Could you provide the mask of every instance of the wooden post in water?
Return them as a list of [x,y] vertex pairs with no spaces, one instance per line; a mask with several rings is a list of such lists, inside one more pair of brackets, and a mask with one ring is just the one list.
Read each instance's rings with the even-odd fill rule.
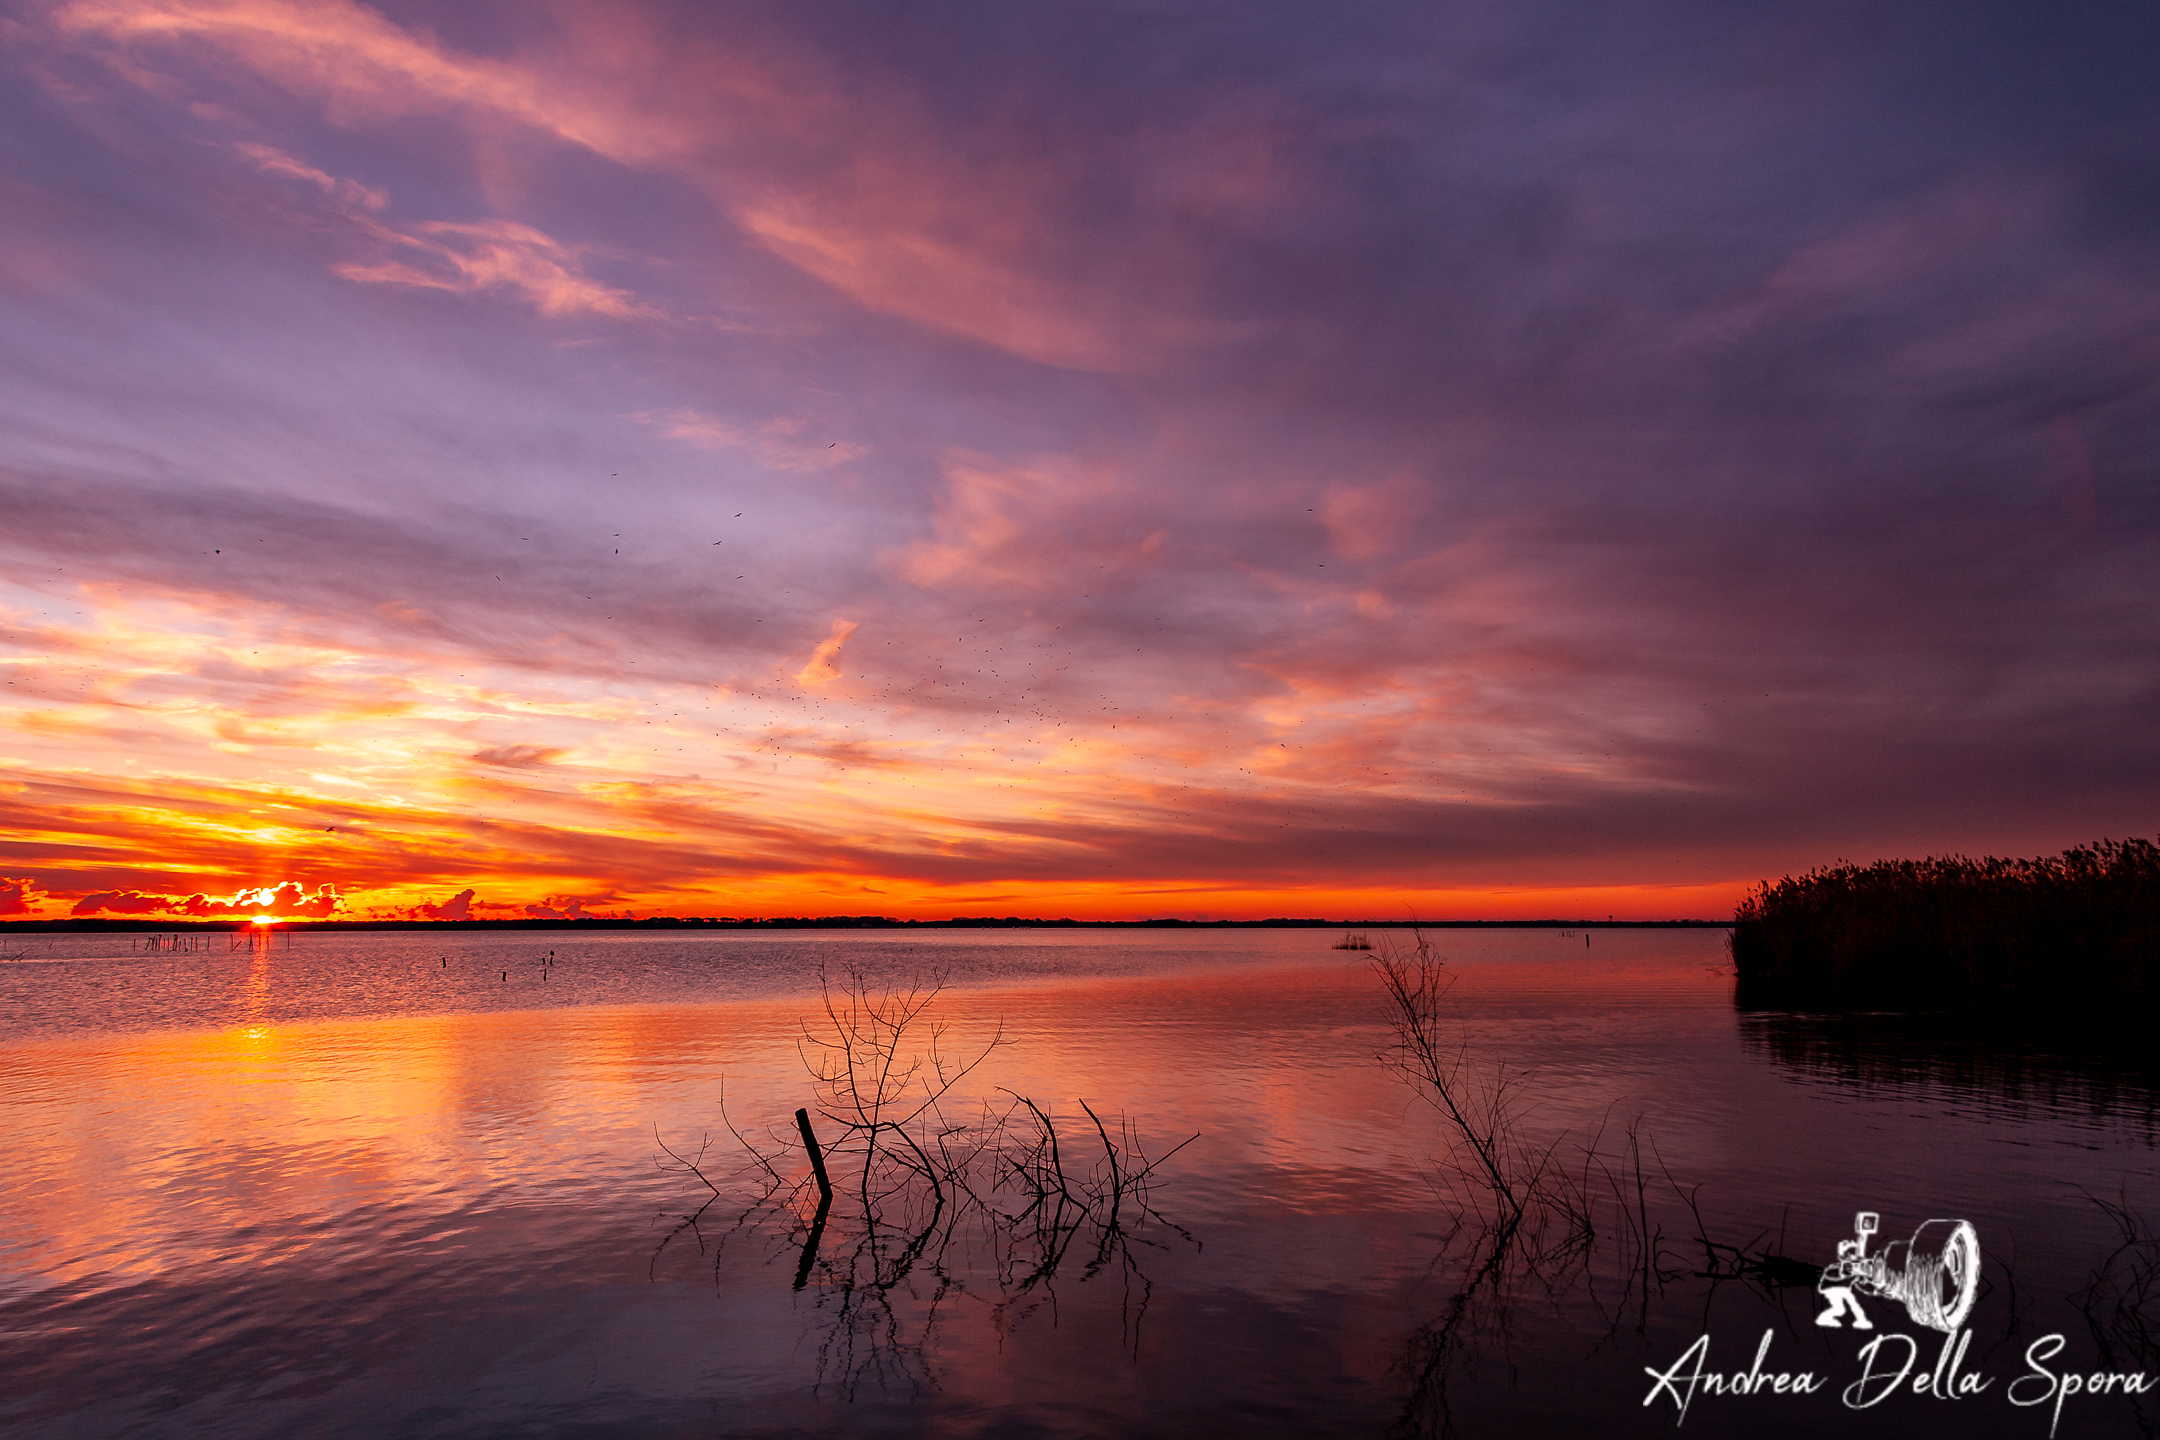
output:
[[806,1147],[821,1194],[821,1211],[830,1204],[833,1192],[820,1146],[813,1129],[806,1108],[795,1111],[795,1118]]
[[833,1192],[820,1147],[805,1107],[795,1111],[795,1118],[806,1147],[820,1191],[821,1199],[804,1244],[794,1282],[794,1289],[799,1291],[805,1288],[814,1265],[833,1197]]

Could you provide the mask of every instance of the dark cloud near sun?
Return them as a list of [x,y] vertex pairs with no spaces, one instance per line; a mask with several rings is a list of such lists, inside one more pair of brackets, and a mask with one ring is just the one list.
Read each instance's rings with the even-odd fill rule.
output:
[[561,748],[526,744],[489,747],[475,752],[471,759],[485,765],[515,768],[526,768],[548,764],[564,753]]
[[81,897],[69,912],[76,917],[104,913],[197,919],[217,919],[261,917],[286,918],[327,918],[338,911],[340,900],[333,887],[324,884],[312,895],[298,884],[290,881],[253,891],[244,891],[225,898],[198,893],[186,896],[145,893],[131,890],[96,892]]

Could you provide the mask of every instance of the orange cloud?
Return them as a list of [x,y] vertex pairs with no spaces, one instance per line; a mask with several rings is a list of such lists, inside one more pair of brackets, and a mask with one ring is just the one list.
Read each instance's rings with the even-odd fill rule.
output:
[[0,916],[20,916],[35,914],[39,904],[45,897],[40,893],[36,882],[28,878],[0,877]]
[[[887,607],[872,635],[826,613],[822,639],[801,619],[731,685],[688,674],[672,639],[599,657],[595,674],[449,644],[474,618],[421,587],[440,624],[417,634],[371,607],[297,616],[288,602],[176,593],[149,583],[70,593],[68,630],[21,626],[0,637],[0,716],[48,715],[53,723],[17,729],[0,777],[0,831],[11,836],[10,869],[86,913],[184,914],[283,875],[335,880],[338,915],[437,913],[469,889],[465,914],[602,907],[681,914],[1034,912],[1128,917],[1162,903],[1233,916],[1466,906],[1529,853],[1552,885],[1677,875],[1657,848],[1693,845],[1694,818],[1658,793],[1628,815],[1630,854],[1621,870],[1577,843],[1628,777],[1509,690],[1503,663],[1457,676],[1404,657],[1329,645],[1242,653],[1211,676],[1185,650],[1153,672],[1124,659],[1112,670],[1031,609],[1058,586],[1119,602],[1160,567],[1108,471],[1054,463],[1022,468],[956,458],[934,537],[895,557],[928,594],[1019,595],[954,622]],[[1362,626],[1344,595],[1342,624]]]
[[837,657],[842,646],[859,628],[858,623],[836,618],[830,636],[817,646],[809,660],[794,677],[799,683],[811,686],[819,685],[839,677],[840,672],[830,663]]

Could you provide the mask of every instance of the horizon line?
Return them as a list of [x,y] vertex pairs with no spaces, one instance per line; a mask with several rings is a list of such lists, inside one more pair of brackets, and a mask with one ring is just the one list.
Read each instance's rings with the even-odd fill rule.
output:
[[327,930],[524,930],[661,928],[731,929],[1046,928],[1241,928],[1384,929],[1447,928],[1731,928],[1735,920],[1694,918],[1636,919],[1545,918],[1408,920],[1277,917],[1254,920],[1193,920],[1170,917],[1117,920],[1029,917],[951,917],[938,920],[870,915],[719,917],[650,916],[643,919],[619,917],[468,919],[383,919],[253,918],[125,919],[113,917],[62,917],[0,921],[0,931],[17,932],[224,930],[246,929]]

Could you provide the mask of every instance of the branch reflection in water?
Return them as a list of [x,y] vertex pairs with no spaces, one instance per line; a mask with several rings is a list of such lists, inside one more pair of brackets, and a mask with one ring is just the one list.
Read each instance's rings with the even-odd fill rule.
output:
[[[2083,1317],[2099,1358],[2098,1370],[2160,1374],[2160,1227],[2130,1203],[2126,1192],[2111,1200],[2097,1195],[2087,1197],[2109,1218],[2118,1240],[2093,1266],[2087,1283],[2069,1298]],[[2137,1395],[2132,1403],[2140,1435],[2150,1435],[2160,1428],[2160,1407],[2147,1395]]]
[[1968,1097],[1995,1111],[2121,1121],[2140,1130],[2148,1144],[2160,1135],[2160,1061],[2146,1027],[2098,1016],[2077,1024],[2043,1019],[2027,1022],[1935,1012],[1872,1012],[1856,1014],[1742,1010],[1739,1017],[1741,1038],[1752,1051],[1791,1071],[1868,1093],[1939,1092]]
[[[705,1200],[662,1239],[652,1261],[654,1275],[670,1246],[687,1235],[718,1269],[729,1240],[753,1236],[773,1254],[794,1250],[794,1289],[812,1291],[827,1314],[818,1381],[851,1399],[861,1386],[919,1388],[929,1381],[929,1345],[948,1306],[962,1299],[983,1301],[1001,1334],[1056,1298],[1056,1283],[1076,1271],[1083,1282],[1111,1272],[1119,1278],[1125,1343],[1136,1360],[1151,1286],[1134,1250],[1164,1244],[1157,1234],[1199,1243],[1154,1207],[1158,1168],[1197,1136],[1151,1160],[1129,1117],[1104,1118],[1082,1098],[1077,1116],[1001,1086],[970,1096],[958,1088],[1014,1039],[1002,1027],[956,1050],[934,1008],[943,980],[934,975],[887,987],[850,968],[837,977],[820,971],[820,1012],[802,1022],[797,1044],[813,1097],[789,1126],[768,1126],[755,1135],[721,1115],[739,1158],[718,1180],[707,1160],[711,1139],[687,1156],[661,1142],[662,1164],[705,1186]],[[730,1218],[722,1228],[709,1218],[716,1207]]]
[[1440,1117],[1449,1148],[1430,1177],[1449,1218],[1432,1269],[1456,1277],[1438,1313],[1410,1335],[1401,1364],[1409,1386],[1395,1429],[1402,1435],[1439,1435],[1451,1431],[1450,1384],[1486,1357],[1513,1372],[1516,1347],[1532,1330],[1521,1310],[1527,1303],[1594,1316],[1607,1341],[1648,1330],[1651,1303],[1676,1282],[1740,1283],[1775,1299],[1788,1289],[1803,1290],[1811,1302],[1820,1267],[1784,1256],[1783,1237],[1764,1232],[1739,1245],[1712,1240],[1695,1190],[1681,1187],[1636,1121],[1613,1142],[1605,1125],[1578,1142],[1566,1133],[1540,1144],[1525,1133],[1524,1071],[1478,1060],[1450,997],[1455,980],[1422,932],[1387,938],[1373,964],[1388,999],[1393,1045],[1380,1056]]
[[[1446,1145],[1431,1177],[1448,1217],[1432,1272],[1449,1277],[1438,1312],[1409,1335],[1399,1364],[1408,1382],[1395,1433],[1442,1436],[1453,1428],[1450,1385],[1494,1364],[1512,1385],[1538,1339],[1563,1333],[1588,1342],[1566,1358],[1577,1367],[1599,1351],[1640,1347],[1652,1330],[1654,1302],[1702,1307],[1686,1334],[1709,1334],[1713,1303],[1733,1286],[1750,1293],[1751,1326],[1769,1322],[1819,1364],[1831,1358],[1815,1316],[1821,1266],[1787,1255],[1782,1223],[1737,1244],[1714,1239],[1698,1187],[1678,1181],[1637,1119],[1612,1140],[1608,1127],[1533,1142],[1526,1131],[1528,1073],[1476,1055],[1460,1011],[1449,1003],[1455,978],[1422,934],[1383,947],[1373,966],[1387,997],[1394,1044],[1380,1057],[1437,1113]],[[1986,1096],[2014,1108],[2041,1104],[2123,1118],[2148,1127],[2153,1113],[2149,1062],[2088,1043],[2075,1054],[2038,1044],[1975,1061],[1976,1038],[1958,1024],[1942,1035],[1938,1016],[1746,1016],[1743,1033],[1780,1063],[1827,1070],[1863,1086],[1925,1086]],[[2079,1192],[2115,1234],[2067,1301],[2088,1332],[2099,1370],[2160,1372],[2160,1229],[2128,1200]],[[2014,1243],[1990,1248],[1981,1295],[2007,1291],[2000,1326],[1974,1327],[1974,1366],[2019,1373],[2026,1344],[2061,1324],[2061,1313],[2036,1315],[2030,1286],[2020,1284]],[[2151,1434],[2155,1415],[2143,1395],[2129,1400],[2139,1433]]]

